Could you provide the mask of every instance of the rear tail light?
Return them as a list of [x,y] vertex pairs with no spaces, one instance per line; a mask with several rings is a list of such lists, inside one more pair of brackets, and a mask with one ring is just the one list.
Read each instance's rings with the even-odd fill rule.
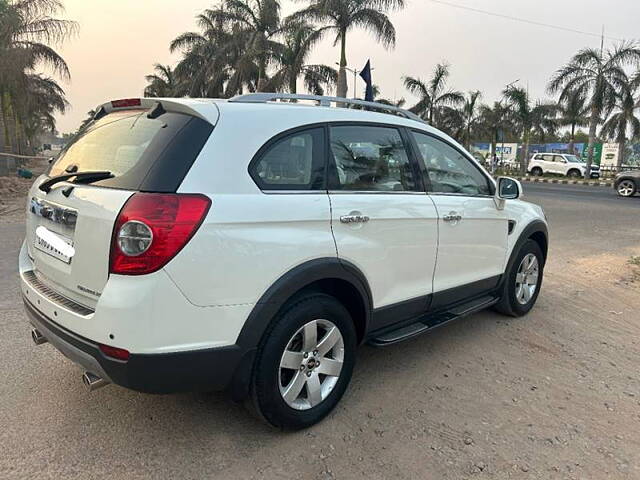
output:
[[130,352],[124,349],[119,348],[101,344],[99,344],[99,348],[103,354],[109,357],[119,360],[124,361],[128,361],[130,356]]
[[138,275],[152,273],[163,267],[183,248],[194,234],[204,219],[211,205],[210,199],[204,195],[194,194],[172,194],[136,193],[127,201],[116,220],[111,247],[110,262],[110,273],[128,275]]

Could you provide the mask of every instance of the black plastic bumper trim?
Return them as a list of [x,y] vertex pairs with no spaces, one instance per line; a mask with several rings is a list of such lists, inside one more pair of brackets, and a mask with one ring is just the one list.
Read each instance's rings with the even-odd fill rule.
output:
[[[66,347],[80,351],[94,359],[99,365],[112,383],[141,392],[152,393],[175,393],[179,392],[225,390],[230,387],[234,378],[242,377],[236,371],[246,351],[236,345],[225,347],[159,354],[132,354],[127,362],[111,359],[102,354],[97,343],[77,335],[54,322],[23,297],[26,312],[35,328],[41,327],[48,333],[40,332],[46,335],[53,335],[55,340],[47,339],[64,354],[86,369],[88,365],[65,353]],[[102,372],[91,372],[98,375]]]

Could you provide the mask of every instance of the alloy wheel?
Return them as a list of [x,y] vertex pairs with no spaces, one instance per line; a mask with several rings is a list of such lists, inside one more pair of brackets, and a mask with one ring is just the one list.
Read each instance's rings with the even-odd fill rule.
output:
[[528,253],[522,260],[519,266],[516,276],[516,287],[515,292],[516,300],[522,305],[526,305],[531,299],[535,293],[538,284],[539,272],[539,263],[537,257],[532,253]]
[[635,186],[632,181],[628,180],[624,180],[619,183],[619,184],[617,188],[617,192],[622,196],[631,196],[635,190]]
[[287,344],[280,361],[278,378],[280,394],[288,406],[297,410],[307,410],[316,406],[327,398],[335,386],[341,374],[344,360],[344,339],[338,327],[330,321],[325,319],[317,319],[309,322],[296,331]]

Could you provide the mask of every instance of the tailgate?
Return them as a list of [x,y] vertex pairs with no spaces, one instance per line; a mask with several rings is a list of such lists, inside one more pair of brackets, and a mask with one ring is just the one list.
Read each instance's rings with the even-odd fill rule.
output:
[[[62,152],[47,174],[37,179],[29,192],[26,240],[37,278],[56,292],[83,305],[94,308],[108,279],[112,233],[119,213],[126,202],[136,191],[174,193],[210,136],[214,124],[205,120],[201,112],[190,110],[188,106],[165,100],[152,102],[145,99],[114,102],[100,107],[95,119],[82,129]],[[213,123],[217,120],[217,109],[211,102],[208,106]],[[81,177],[87,173],[100,172],[108,175],[94,178]],[[50,188],[38,188],[50,178]],[[115,108],[123,104],[135,107]]]
[[[64,188],[56,188],[46,195],[34,185],[30,191],[26,238],[29,255],[33,260],[36,273],[40,280],[59,293],[93,309],[108,279],[110,246],[115,221],[123,205],[134,192],[130,191],[88,186],[75,186],[67,198],[63,194]],[[65,248],[64,243],[72,248]]]

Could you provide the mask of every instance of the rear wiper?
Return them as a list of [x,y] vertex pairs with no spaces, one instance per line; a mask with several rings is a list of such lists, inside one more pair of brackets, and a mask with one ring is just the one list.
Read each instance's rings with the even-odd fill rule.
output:
[[57,183],[68,180],[75,177],[75,181],[72,183],[90,183],[96,181],[112,178],[115,176],[111,172],[107,171],[88,171],[84,172],[76,172],[64,174],[53,177],[39,185],[39,189],[46,193],[50,193],[51,187]]

